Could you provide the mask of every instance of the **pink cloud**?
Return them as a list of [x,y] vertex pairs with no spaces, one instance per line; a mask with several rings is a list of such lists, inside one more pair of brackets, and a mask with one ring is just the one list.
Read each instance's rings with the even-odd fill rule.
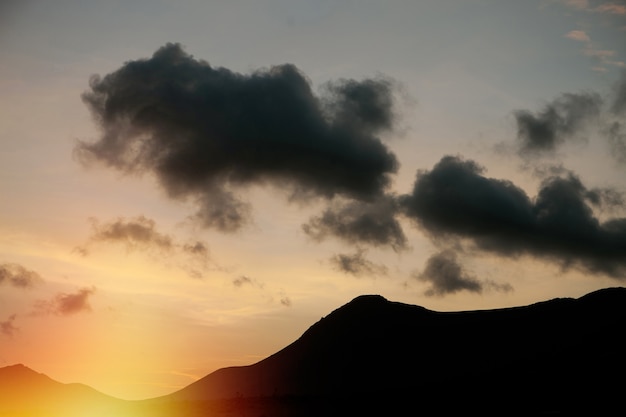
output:
[[604,3],[595,8],[594,11],[602,13],[607,13],[621,15],[626,15],[626,5],[624,5],[613,3]]
[[590,38],[589,37],[584,31],[578,30],[572,30],[565,35],[565,37],[574,40],[584,42],[590,42]]
[[589,4],[588,0],[562,0],[562,3],[570,7],[580,10],[584,10],[588,8]]

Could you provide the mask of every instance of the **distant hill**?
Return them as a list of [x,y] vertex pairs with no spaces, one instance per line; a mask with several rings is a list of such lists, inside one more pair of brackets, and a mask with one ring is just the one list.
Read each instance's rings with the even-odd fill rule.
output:
[[126,405],[124,401],[110,397],[82,384],[64,384],[56,381],[21,364],[0,368],[0,416],[15,417],[41,417],[46,416],[55,417],[71,417],[86,416],[85,410],[114,412]]
[[[436,312],[417,306],[388,301],[381,296],[371,295],[358,297],[313,325],[297,340],[280,351],[253,365],[220,369],[170,395],[140,402],[115,402],[84,386],[60,384],[21,366],[0,369],[0,417],[6,408],[5,392],[18,399],[20,390],[42,405],[57,395],[80,409],[80,398],[96,398],[108,407],[127,407],[110,416],[204,416],[261,417],[443,415],[458,414],[489,415],[573,415],[583,412],[589,415],[626,415],[623,398],[626,357],[623,333],[626,325],[626,288],[609,288],[575,299],[556,299],[522,307],[464,312]],[[8,380],[19,381],[20,389],[12,388]]]

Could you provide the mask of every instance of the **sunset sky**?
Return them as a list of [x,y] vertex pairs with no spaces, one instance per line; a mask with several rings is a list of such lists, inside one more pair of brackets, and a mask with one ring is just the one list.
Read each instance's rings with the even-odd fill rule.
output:
[[320,318],[360,294],[372,294],[441,311],[482,309],[524,305],[556,297],[577,297],[600,288],[624,285],[626,268],[626,2],[581,0],[441,0],[415,1],[299,0],[165,1],[4,0],[0,8],[0,366],[22,363],[61,382],[81,382],[124,400],[168,394],[221,367],[254,363],[291,343]]

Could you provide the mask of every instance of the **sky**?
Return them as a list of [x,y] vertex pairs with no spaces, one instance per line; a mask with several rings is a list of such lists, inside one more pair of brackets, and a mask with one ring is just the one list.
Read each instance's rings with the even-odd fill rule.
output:
[[290,344],[319,319],[361,294],[373,294],[439,311],[486,309],[525,305],[557,297],[578,297],[600,288],[624,285],[626,274],[626,5],[623,1],[560,0],[338,1],[313,0],[153,1],[4,0],[0,12],[0,366],[22,363],[61,382],[81,382],[121,399],[141,399],[170,393],[221,367],[252,364]]

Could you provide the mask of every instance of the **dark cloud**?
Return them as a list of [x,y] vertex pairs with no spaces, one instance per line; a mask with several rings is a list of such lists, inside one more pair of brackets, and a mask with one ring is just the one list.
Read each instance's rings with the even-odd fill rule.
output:
[[19,328],[15,326],[14,322],[17,316],[14,314],[10,316],[9,316],[7,320],[3,321],[0,321],[0,332],[5,335],[11,337],[15,335],[19,330]]
[[177,44],[168,44],[155,52],[151,58],[131,61],[104,77],[92,76],[89,90],[82,95],[103,133],[94,143],[80,142],[74,152],[84,164],[100,163],[123,172],[153,173],[171,198],[194,200],[200,206],[196,216],[207,226],[224,231],[235,231],[248,221],[250,207],[235,192],[249,185],[270,183],[289,190],[293,196],[316,196],[331,197],[338,195],[365,200],[383,194],[398,166],[396,158],[379,139],[380,134],[394,128],[394,83],[388,79],[344,80],[329,83],[320,96],[313,93],[309,80],[294,66],[287,64],[256,71],[246,75],[210,65],[189,55]]
[[352,201],[331,205],[319,216],[313,217],[302,227],[305,233],[315,240],[320,241],[330,236],[336,237],[350,244],[367,244],[375,246],[389,246],[397,251],[407,248],[407,240],[401,226],[396,217],[398,206],[395,196],[383,196],[371,202]]
[[456,254],[452,251],[444,251],[430,257],[427,261],[424,271],[416,276],[418,280],[430,283],[431,287],[424,294],[428,296],[451,294],[462,290],[479,293],[482,292],[482,285],[478,280],[465,272],[457,260]]
[[251,205],[239,199],[234,192],[227,190],[227,186],[207,185],[204,189],[195,191],[189,191],[188,194],[196,193],[196,202],[200,208],[195,214],[191,217],[196,220],[203,226],[207,228],[214,228],[223,232],[233,232],[250,223],[251,215]]
[[359,277],[365,275],[375,276],[386,275],[389,270],[383,265],[376,264],[365,258],[365,250],[359,249],[353,254],[336,254],[330,259],[331,263],[338,271]]
[[517,124],[518,138],[520,142],[519,152],[524,155],[554,152],[558,146],[567,140],[578,137],[582,129],[587,123],[600,115],[603,100],[597,93],[584,93],[576,94],[566,93],[546,105],[544,109],[538,113],[534,114],[526,110],[519,110],[514,113]]
[[464,270],[463,266],[459,263],[456,252],[449,250],[445,250],[430,257],[427,261],[426,266],[423,272],[415,276],[418,280],[429,283],[430,287],[425,292],[425,296],[442,296],[462,291],[481,293],[485,290],[493,290],[505,292],[514,290],[509,284],[499,284],[488,280],[484,281],[479,280]]
[[604,200],[593,191],[588,190],[573,173],[565,177],[551,177],[544,180],[536,197],[531,200],[522,189],[507,181],[483,177],[483,168],[473,161],[447,156],[439,161],[432,170],[418,173],[412,193],[401,198],[406,215],[416,222],[435,239],[448,240],[467,239],[480,249],[505,256],[529,255],[558,262],[564,267],[578,267],[593,273],[601,273],[614,278],[626,279],[626,218],[617,218],[601,223],[595,215],[590,204],[602,206]]
[[91,307],[89,303],[89,297],[95,293],[96,289],[93,287],[89,288],[82,288],[73,293],[58,293],[52,300],[40,300],[35,303],[35,314],[50,314],[62,316],[72,315],[78,313],[91,311]]
[[39,283],[43,282],[42,278],[34,271],[27,269],[21,265],[13,263],[0,264],[0,285],[5,283],[14,287],[27,289],[33,287]]

